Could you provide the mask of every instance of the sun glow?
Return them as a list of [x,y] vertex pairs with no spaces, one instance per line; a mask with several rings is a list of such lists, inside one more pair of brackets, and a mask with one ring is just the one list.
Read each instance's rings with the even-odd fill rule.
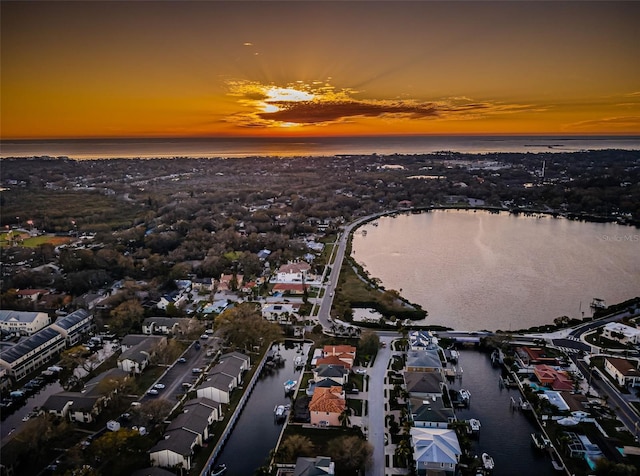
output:
[[295,102],[310,101],[314,99],[315,95],[305,91],[298,90],[291,88],[285,88],[271,87],[265,90],[266,98],[266,102],[278,102],[282,101],[289,102]]

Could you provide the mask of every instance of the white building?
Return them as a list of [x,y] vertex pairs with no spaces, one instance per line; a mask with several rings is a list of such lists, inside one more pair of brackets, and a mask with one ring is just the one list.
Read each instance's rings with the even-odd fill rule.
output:
[[433,474],[454,475],[462,452],[457,436],[454,430],[435,428],[417,428],[415,427],[410,430],[413,452],[417,473],[420,476],[426,475],[433,472]]
[[638,362],[636,361],[620,358],[606,357],[604,361],[604,367],[606,372],[614,378],[620,387],[633,387],[640,386],[640,371],[638,368]]
[[603,336],[612,340],[618,340],[623,343],[629,343],[636,344],[640,343],[640,330],[617,322],[609,322],[603,328]]
[[307,262],[297,261],[299,262],[289,263],[280,267],[277,272],[276,281],[279,283],[301,283],[315,280],[315,276],[310,274],[310,266]]
[[31,312],[7,310],[0,310],[0,329],[10,333],[16,333],[22,335],[31,335],[49,325],[50,319],[47,313],[41,312]]

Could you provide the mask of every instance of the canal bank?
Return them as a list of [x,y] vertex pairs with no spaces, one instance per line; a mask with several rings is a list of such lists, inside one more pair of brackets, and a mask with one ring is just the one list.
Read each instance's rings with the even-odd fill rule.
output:
[[208,461],[202,476],[206,476],[211,468],[219,464],[225,464],[227,468],[226,476],[249,476],[262,466],[268,463],[271,450],[275,447],[281,432],[283,422],[274,419],[274,409],[278,405],[291,403],[284,390],[284,381],[299,379],[300,371],[295,369],[295,358],[302,355],[305,360],[311,344],[302,342],[287,341],[274,348],[284,360],[283,365],[274,367],[270,370],[264,369],[266,356],[260,363],[251,381],[246,385],[247,389],[238,406],[236,412],[230,420],[222,436]]

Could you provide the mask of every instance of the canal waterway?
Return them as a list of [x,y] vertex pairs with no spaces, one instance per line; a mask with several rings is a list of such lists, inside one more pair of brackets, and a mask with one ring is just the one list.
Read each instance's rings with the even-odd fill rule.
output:
[[280,355],[285,359],[284,365],[269,372],[264,372],[259,379],[229,438],[217,459],[216,464],[225,463],[228,469],[226,476],[252,476],[256,470],[267,463],[271,452],[275,447],[281,432],[283,423],[276,422],[274,415],[274,408],[280,404],[291,404],[291,399],[285,395],[284,383],[289,380],[300,380],[301,371],[295,369],[295,357],[302,356],[305,360],[310,347],[310,343],[302,344],[289,341],[279,346]]
[[427,213],[402,215],[381,218],[360,228],[353,236],[353,256],[372,277],[379,278],[386,288],[401,291],[402,296],[422,306],[430,314],[421,324],[438,324],[461,330],[515,330],[553,323],[554,318],[565,315],[575,319],[591,315],[590,304],[593,298],[601,298],[611,305],[637,296],[640,289],[640,229],[615,224],[580,222],[546,215],[526,216],[476,210],[437,210]]
[[493,476],[542,476],[554,474],[550,459],[533,448],[530,434],[540,430],[533,418],[521,411],[512,409],[511,398],[518,402],[522,393],[517,389],[509,389],[499,386],[500,369],[492,366],[488,355],[474,350],[461,350],[459,364],[462,368],[462,378],[457,380],[450,388],[465,388],[471,392],[470,407],[456,411],[457,420],[479,419],[481,423],[479,437],[472,440],[472,452],[479,456],[486,451],[494,459],[495,465]]

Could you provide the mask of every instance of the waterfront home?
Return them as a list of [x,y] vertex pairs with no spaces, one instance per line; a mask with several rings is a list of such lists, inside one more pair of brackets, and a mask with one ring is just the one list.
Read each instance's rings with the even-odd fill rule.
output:
[[235,351],[233,352],[227,353],[220,356],[219,361],[221,363],[230,359],[233,359],[242,371],[247,371],[250,367],[250,357],[247,355],[240,352]]
[[614,378],[620,387],[633,387],[640,386],[640,370],[638,370],[638,362],[634,360],[610,357],[605,357],[604,362],[604,369],[610,376]]
[[196,390],[197,397],[202,398],[206,398],[215,401],[227,404],[230,402],[230,395],[232,391],[236,386],[234,377],[222,373],[218,373],[206,379]]
[[414,427],[410,429],[411,441],[416,471],[419,476],[425,476],[428,474],[440,474],[450,476],[455,475],[462,451],[456,434],[454,430],[435,428],[420,428]]
[[452,423],[456,421],[456,417],[453,408],[449,405],[447,405],[441,395],[439,396],[426,399],[417,397],[410,397],[409,402],[409,413],[414,427],[431,428],[441,428],[446,429]]
[[431,331],[411,331],[408,335],[408,342],[410,350],[417,350],[438,349],[438,338],[434,336]]
[[153,447],[149,450],[149,454],[152,466],[157,466],[169,468],[180,467],[184,470],[189,471],[192,469],[192,460],[194,453],[194,448],[198,443],[198,435],[189,430],[178,428],[166,432],[161,440]]
[[545,364],[534,365],[534,373],[541,385],[560,391],[565,390],[571,391],[574,387],[574,383],[570,376],[567,372],[559,370]]
[[331,476],[335,475],[335,465],[329,457],[322,456],[318,456],[314,458],[304,457],[298,457],[296,460],[296,464],[293,472],[293,476]]
[[560,364],[560,358],[548,356],[544,348],[536,347],[523,346],[516,348],[516,354],[520,359],[520,360],[525,367],[530,365],[541,364],[556,366]]
[[310,418],[311,425],[322,426],[340,426],[340,414],[345,410],[346,404],[345,396],[342,387],[321,388],[316,388],[309,404]]
[[438,350],[434,349],[428,350],[410,350],[407,352],[406,367],[407,371],[412,372],[437,372],[442,373],[443,367],[441,359]]
[[221,404],[208,399],[199,398],[187,402],[184,407],[182,412],[171,421],[167,428],[167,432],[178,429],[182,429],[193,433],[196,437],[197,444],[201,446],[209,437],[209,426],[215,421],[217,421],[220,414]]
[[439,397],[442,395],[443,391],[444,381],[442,375],[438,372],[404,372],[403,376],[405,381],[406,389],[412,397],[426,398]]
[[628,326],[618,322],[608,322],[603,328],[603,336],[609,339],[618,341],[624,343],[636,344],[640,343],[640,329]]
[[342,385],[344,385],[348,380],[349,371],[345,367],[341,365],[324,364],[322,365],[318,365],[313,371],[314,379],[317,383],[325,379],[332,379]]
[[325,345],[323,348],[323,355],[325,358],[330,357],[337,357],[343,364],[349,370],[353,365],[355,360],[357,348],[349,345]]

